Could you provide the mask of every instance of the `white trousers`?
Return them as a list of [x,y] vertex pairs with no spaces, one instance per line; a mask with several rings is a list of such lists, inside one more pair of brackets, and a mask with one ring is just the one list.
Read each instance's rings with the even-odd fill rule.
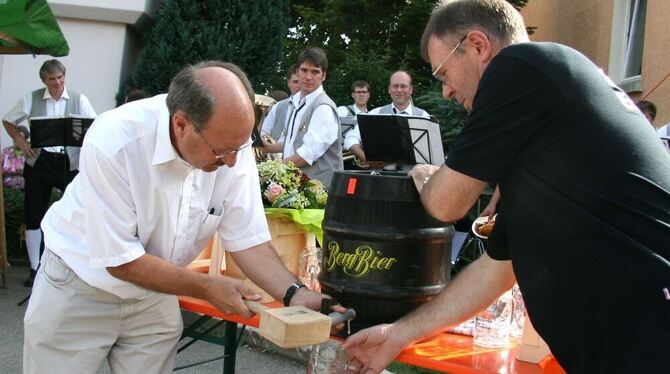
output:
[[183,323],[176,296],[154,293],[143,299],[123,299],[89,285],[83,281],[58,257],[49,250],[45,249],[24,320],[24,335],[23,368],[25,373],[96,373],[106,358],[113,373],[138,373],[145,374],[173,372],[177,344],[183,328]]

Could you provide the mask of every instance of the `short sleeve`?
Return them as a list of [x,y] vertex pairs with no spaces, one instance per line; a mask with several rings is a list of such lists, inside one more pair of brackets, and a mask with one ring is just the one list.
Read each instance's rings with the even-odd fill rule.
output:
[[227,192],[224,207],[225,213],[218,228],[218,232],[222,243],[227,250],[232,252],[246,249],[271,240],[266,219],[261,197],[258,173],[253,154],[246,150],[238,159],[238,165],[234,168],[243,171],[236,175]]
[[271,107],[271,108],[264,120],[260,132],[261,136],[268,135],[270,135],[275,124],[275,120],[277,108],[277,104],[276,104]]
[[507,170],[519,157],[524,155],[523,148],[531,139],[564,110],[565,105],[560,93],[550,80],[531,66],[521,60],[499,55],[494,59],[486,70],[480,82],[478,90],[473,102],[473,109],[468,117],[466,126],[456,139],[448,155],[447,164],[450,168],[477,179],[491,183],[497,183]]
[[345,150],[349,150],[352,146],[357,144],[361,144],[361,137],[359,128],[357,124],[356,124],[351,131],[349,131],[346,133],[343,146]]

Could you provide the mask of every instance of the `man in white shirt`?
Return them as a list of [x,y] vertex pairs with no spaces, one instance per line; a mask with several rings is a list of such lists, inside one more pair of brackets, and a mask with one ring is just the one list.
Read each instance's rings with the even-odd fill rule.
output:
[[284,266],[272,247],[260,195],[258,175],[250,145],[254,122],[253,91],[244,73],[234,64],[212,61],[185,68],[173,78],[168,94],[126,104],[99,116],[85,137],[81,153],[81,170],[61,199],[49,209],[41,225],[45,235],[45,252],[25,318],[24,373],[95,373],[106,358],[113,373],[172,373],[177,345],[183,325],[176,295],[186,295],[206,300],[225,313],[252,317],[243,300],[260,298],[238,279],[197,273],[184,267],[196,257],[215,232],[249,279],[286,304],[319,308],[323,296],[305,289]]
[[[428,113],[424,110],[413,105],[411,97],[413,92],[412,77],[406,72],[401,70],[393,73],[390,78],[388,88],[388,92],[392,100],[390,104],[370,110],[369,114],[394,114],[427,117],[429,117]],[[344,148],[349,151],[361,160],[365,162],[366,158],[363,147],[359,127],[356,125],[353,129],[346,134],[344,141]]]
[[324,51],[317,47],[313,47],[302,52],[298,60],[298,77],[300,81],[300,92],[294,95],[291,99],[293,107],[281,137],[277,144],[270,144],[265,140],[263,150],[268,153],[283,152],[283,159],[285,163],[292,162],[302,170],[308,177],[319,180],[328,188],[334,171],[343,169],[339,120],[335,104],[325,92],[322,85],[326,78],[328,61]]
[[50,202],[52,187],[63,191],[78,172],[79,147],[69,147],[65,148],[61,146],[41,148],[32,148],[30,143],[17,129],[18,124],[30,118],[46,116],[55,117],[75,114],[87,117],[95,117],[96,113],[85,95],[67,90],[65,84],[66,68],[59,60],[45,60],[39,71],[40,78],[46,87],[32,92],[24,96],[3,118],[3,125],[16,146],[26,155],[26,164],[24,170],[25,187],[26,245],[31,267],[29,276],[23,284],[27,287],[32,287],[39,261],[42,236],[39,226]]
[[[276,103],[270,110],[265,118],[261,127],[260,136],[268,135],[270,136],[275,140],[279,140],[291,108],[291,100],[290,97]],[[297,71],[298,69],[296,64],[293,64],[288,70],[286,77],[287,81],[287,85],[290,91],[291,96],[295,95],[300,89]]]
[[355,116],[360,113],[368,113],[367,104],[370,97],[370,86],[368,82],[361,80],[357,80],[352,83],[351,88],[351,96],[354,101],[354,104],[340,106],[336,109],[339,117]]

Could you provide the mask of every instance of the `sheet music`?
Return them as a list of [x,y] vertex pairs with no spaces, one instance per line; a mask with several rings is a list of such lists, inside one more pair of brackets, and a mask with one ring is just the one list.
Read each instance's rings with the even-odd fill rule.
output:
[[[417,164],[431,164],[437,166],[443,165],[445,161],[444,153],[439,124],[424,118],[410,117],[408,121],[414,147],[414,151]],[[431,141],[435,139],[438,141]]]

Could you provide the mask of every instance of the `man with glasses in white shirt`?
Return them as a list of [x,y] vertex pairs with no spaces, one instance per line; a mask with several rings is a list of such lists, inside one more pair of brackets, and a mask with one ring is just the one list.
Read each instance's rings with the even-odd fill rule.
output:
[[357,80],[352,83],[351,88],[351,96],[354,101],[354,104],[339,106],[337,109],[338,116],[341,117],[355,116],[360,113],[368,113],[367,103],[370,97],[370,86],[368,82],[361,80]]
[[[388,88],[388,93],[392,100],[390,104],[370,110],[369,114],[392,114],[423,117],[428,118],[429,114],[424,110],[413,105],[412,100],[413,88],[411,75],[404,71],[400,70],[395,72],[390,76]],[[362,161],[365,162],[366,158],[358,124],[353,129],[346,134],[344,141],[344,148],[349,151]]]
[[248,278],[286,305],[302,305],[319,310],[323,296],[308,290],[284,266],[272,247],[260,195],[258,175],[250,145],[254,118],[254,94],[244,73],[233,64],[211,61],[186,67],[172,80],[167,94],[129,103],[99,116],[86,135],[81,153],[81,170],[61,199],[49,209],[42,224],[45,235],[45,252],[25,317],[24,373],[96,373],[106,358],[113,373],[171,373],[183,325],[176,295],[186,295],[206,300],[224,313],[252,317],[243,300],[260,298],[238,279],[202,274],[185,268],[202,250],[215,232]]

